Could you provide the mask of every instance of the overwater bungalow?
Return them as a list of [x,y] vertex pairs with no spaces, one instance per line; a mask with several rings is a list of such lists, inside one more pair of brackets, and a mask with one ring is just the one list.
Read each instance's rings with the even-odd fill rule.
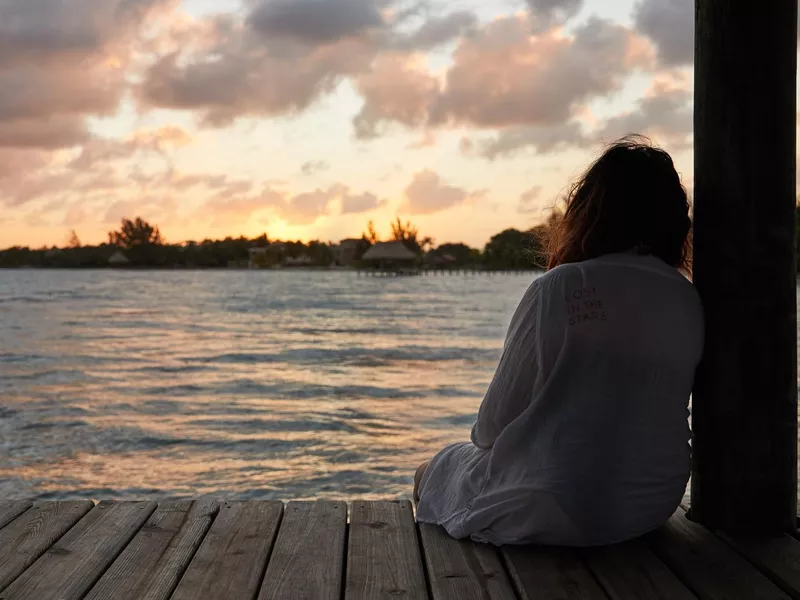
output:
[[418,256],[406,247],[404,243],[399,241],[393,241],[389,242],[379,242],[372,246],[362,257],[362,261],[372,269],[402,273],[409,272],[415,269],[418,261]]
[[113,267],[119,267],[126,266],[131,263],[126,256],[121,250],[117,250],[108,260],[108,264]]

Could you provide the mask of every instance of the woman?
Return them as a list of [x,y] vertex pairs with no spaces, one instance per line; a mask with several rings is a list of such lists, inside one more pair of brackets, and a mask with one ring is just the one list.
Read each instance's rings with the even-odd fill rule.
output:
[[679,271],[689,272],[688,237],[691,226],[687,196],[669,155],[634,136],[612,144],[571,189],[564,218],[555,228],[550,244],[548,272],[531,284],[511,322],[499,366],[481,406],[469,442],[447,447],[417,471],[418,521],[443,525],[452,536],[497,544],[532,543],[575,546],[604,545],[634,538],[661,526],[679,506],[690,474],[688,402],[703,344],[704,323],[701,303],[693,286]]

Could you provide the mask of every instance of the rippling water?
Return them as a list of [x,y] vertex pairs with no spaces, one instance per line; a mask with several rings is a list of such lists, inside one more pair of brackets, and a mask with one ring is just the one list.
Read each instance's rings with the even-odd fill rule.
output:
[[505,330],[514,308],[532,279],[530,275],[458,276],[391,279],[360,278],[349,272],[179,271],[147,272],[0,270],[0,449],[0,497],[74,498],[123,498],[205,494],[246,498],[390,497],[409,496],[414,467],[448,442],[465,440],[500,353]]

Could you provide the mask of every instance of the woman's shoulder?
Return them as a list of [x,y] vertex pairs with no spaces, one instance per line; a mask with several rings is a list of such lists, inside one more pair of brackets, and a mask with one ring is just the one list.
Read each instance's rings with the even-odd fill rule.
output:
[[649,255],[625,254],[612,254],[579,262],[562,264],[546,272],[537,280],[542,285],[551,285],[555,283],[574,280],[576,278],[585,278],[591,275],[598,275],[609,274],[614,271],[635,274],[649,273],[673,279],[677,282],[691,287],[692,283],[677,269],[669,265],[659,258]]
[[587,262],[579,262],[577,263],[566,263],[553,268],[543,273],[532,282],[531,289],[535,288],[539,291],[546,291],[563,288],[565,284],[585,279]]
[[622,283],[627,290],[638,281],[646,288],[650,288],[657,283],[660,290],[668,288],[700,301],[693,283],[678,270],[655,256],[627,254],[605,256],[580,262],[563,264],[548,271],[535,280],[533,285],[540,294],[557,293],[601,286],[605,282]]

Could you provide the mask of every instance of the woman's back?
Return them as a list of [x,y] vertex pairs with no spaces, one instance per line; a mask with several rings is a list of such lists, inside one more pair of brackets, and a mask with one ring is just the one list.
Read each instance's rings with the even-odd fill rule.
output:
[[[693,286],[674,269],[652,256],[613,255],[581,263],[565,265],[550,272],[537,283],[539,306],[530,306],[528,316],[517,317],[538,323],[535,352],[526,359],[537,363],[531,399],[519,399],[529,407],[496,438],[487,471],[501,497],[521,485],[549,494],[573,526],[576,539],[548,540],[552,543],[604,544],[648,532],[668,518],[682,497],[690,470],[689,435],[687,407],[695,370],[702,351],[703,320],[701,306]],[[518,369],[525,369],[523,352]]]
[[703,318],[700,302],[692,285],[673,268],[654,257],[618,254],[555,268],[533,283],[513,318],[502,360],[473,430],[473,446],[452,446],[434,459],[427,474],[419,507],[420,520],[441,523],[454,535],[498,544],[528,542],[563,545],[590,545],[612,543],[641,535],[661,525],[676,508],[684,492],[690,469],[687,405],[703,343]]
[[610,544],[640,535],[663,524],[679,504],[691,469],[687,406],[703,348],[703,311],[694,287],[678,270],[690,267],[688,237],[691,224],[687,196],[669,155],[637,138],[626,138],[610,146],[571,188],[563,218],[551,224],[550,270],[530,287],[513,318],[498,368],[481,406],[469,443],[455,444],[442,450],[420,472],[419,520],[443,525],[452,535],[500,544],[527,542],[570,545]]

